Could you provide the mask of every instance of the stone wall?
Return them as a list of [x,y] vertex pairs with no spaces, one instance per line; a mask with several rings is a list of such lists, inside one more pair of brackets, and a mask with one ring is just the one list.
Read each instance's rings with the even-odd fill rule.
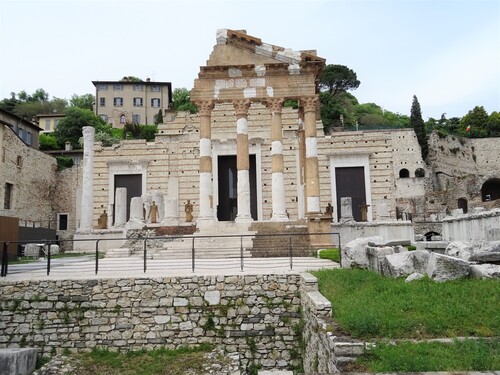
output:
[[[7,126],[0,125],[0,131],[3,135],[2,140],[3,147],[0,162],[0,216],[7,216],[20,218],[20,222],[36,222],[37,226],[48,225],[49,221],[53,224],[55,217],[55,211],[54,196],[56,188],[56,171],[57,167],[55,158],[27,145]],[[5,182],[13,185],[11,209],[4,209]]]
[[443,240],[448,241],[476,241],[480,240],[491,241],[496,241],[500,240],[500,209],[495,209],[490,211],[477,212],[464,215],[459,215],[455,217],[448,217],[443,220]]
[[208,342],[224,348],[228,353],[239,352],[242,368],[257,366],[266,369],[298,366],[300,361],[298,346],[300,340],[301,312],[300,275],[287,275],[172,277],[145,279],[50,280],[14,282],[0,281],[0,347],[30,346],[38,348],[43,353],[86,350],[101,346],[118,351],[161,348],[174,348],[180,345],[193,345]]

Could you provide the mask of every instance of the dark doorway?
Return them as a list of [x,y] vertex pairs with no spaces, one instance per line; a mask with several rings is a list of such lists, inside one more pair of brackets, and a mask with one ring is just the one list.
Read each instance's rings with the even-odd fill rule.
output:
[[[115,189],[114,191],[116,192],[116,188],[123,187],[127,189],[127,222],[130,217],[130,203],[132,197],[140,197],[142,194],[142,174],[130,174],[128,175],[115,175],[114,183]],[[113,207],[116,207],[116,195],[115,200]],[[115,217],[115,213],[113,211],[113,217]]]
[[[218,156],[218,198],[217,217],[219,221],[234,221],[237,215],[237,170],[236,155],[226,155],[224,156]],[[250,169],[249,173],[250,185],[250,199],[251,215],[254,220],[257,220],[257,201],[256,178],[256,159],[255,155],[250,155]]]
[[491,178],[493,179],[490,179],[484,183],[481,189],[482,201],[492,201],[500,198],[500,179],[495,178]]
[[341,198],[346,197],[352,197],[352,208],[354,220],[359,222],[362,221],[361,210],[361,206],[366,204],[365,182],[364,175],[364,167],[344,167],[335,169],[337,203],[337,217],[340,221],[341,213]]
[[468,211],[468,203],[467,199],[463,198],[459,198],[457,201],[457,206],[458,208],[463,210],[463,212],[465,215]]

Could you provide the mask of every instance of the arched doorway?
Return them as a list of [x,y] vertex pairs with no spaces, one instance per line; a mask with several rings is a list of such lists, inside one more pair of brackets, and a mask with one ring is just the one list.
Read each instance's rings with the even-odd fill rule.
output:
[[404,168],[399,171],[399,177],[402,178],[409,178],[409,170]]
[[481,194],[482,200],[483,202],[488,201],[492,201],[500,198],[500,179],[496,178],[492,178],[492,179],[487,180],[483,185],[481,189]]
[[466,198],[459,198],[457,201],[457,207],[460,209],[462,209],[464,214],[468,212],[468,202]]

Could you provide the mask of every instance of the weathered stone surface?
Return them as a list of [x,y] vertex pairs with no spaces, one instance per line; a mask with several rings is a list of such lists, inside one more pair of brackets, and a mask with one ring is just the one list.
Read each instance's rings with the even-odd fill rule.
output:
[[439,282],[443,282],[456,279],[462,278],[468,276],[470,267],[468,262],[462,259],[452,257],[435,253],[431,253],[426,271],[428,276],[432,279]]
[[425,275],[421,273],[415,272],[408,276],[405,280],[405,282],[411,282],[415,281],[420,280],[425,277]]
[[500,279],[500,265],[494,264],[480,264],[476,265],[471,265],[470,267],[470,271],[471,277],[481,279],[489,278]]
[[380,273],[382,272],[381,267],[383,260],[387,255],[394,254],[395,248],[391,246],[383,247],[376,247],[368,246],[366,249],[366,253],[368,261],[368,269],[373,272]]
[[417,250],[413,251],[398,253],[387,255],[384,259],[382,268],[384,276],[396,278],[406,276],[416,272],[425,274],[429,257],[429,252],[424,250]]
[[210,305],[218,305],[220,302],[220,297],[221,299],[220,292],[221,291],[208,291],[206,292],[205,293],[204,298],[209,304]]
[[35,370],[37,357],[37,349],[33,348],[11,348],[7,349],[0,349],[0,368],[1,374],[26,375],[31,374]]
[[374,236],[372,237],[358,238],[348,243],[342,247],[341,267],[346,268],[355,268],[353,267],[368,268],[369,263],[366,252],[366,249],[369,242],[378,243],[382,242],[383,238],[380,236]]
[[492,263],[496,264],[500,263],[500,251],[490,251],[488,252],[484,251],[483,251],[475,253],[468,259],[471,261],[482,263]]

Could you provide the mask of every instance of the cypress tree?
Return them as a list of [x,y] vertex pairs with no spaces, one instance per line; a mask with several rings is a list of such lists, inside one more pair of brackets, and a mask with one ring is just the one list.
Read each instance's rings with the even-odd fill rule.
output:
[[429,152],[428,143],[424,122],[422,118],[420,105],[416,96],[414,94],[411,109],[410,120],[410,124],[416,133],[417,139],[421,149],[421,154],[424,161],[426,161]]

